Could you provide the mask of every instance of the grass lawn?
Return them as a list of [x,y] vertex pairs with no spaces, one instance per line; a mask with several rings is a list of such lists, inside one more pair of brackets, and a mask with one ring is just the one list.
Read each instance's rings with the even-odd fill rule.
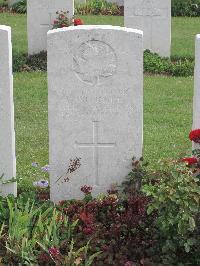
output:
[[[158,76],[149,76],[145,77],[144,94],[144,155],[147,160],[154,163],[160,158],[171,157],[175,158],[181,154],[190,153],[191,143],[187,140],[188,132],[191,128],[192,118],[192,108],[193,78],[178,78]],[[36,161],[43,165],[48,163],[48,140],[47,117],[47,90],[46,73],[16,73],[14,76],[14,84],[16,127],[17,153],[17,170],[18,176],[24,179],[19,183],[24,187],[28,188],[32,180],[41,178],[41,175],[34,170],[31,166],[32,161]]]
[[[188,57],[194,56],[194,38],[195,34],[200,33],[200,18],[172,18],[172,55],[175,56],[190,56]],[[17,14],[0,13],[0,24],[10,25],[12,27],[13,35],[13,44],[14,52],[27,52],[27,48],[26,25],[26,16]],[[118,25],[123,26],[123,17],[103,16],[82,16],[83,20],[84,20],[85,24],[101,24]]]

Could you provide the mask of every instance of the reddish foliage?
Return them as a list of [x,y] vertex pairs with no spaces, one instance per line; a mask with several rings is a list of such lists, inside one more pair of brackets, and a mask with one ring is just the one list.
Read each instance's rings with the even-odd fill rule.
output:
[[[146,211],[149,200],[147,197],[140,195],[131,196],[126,200],[120,200],[117,195],[112,194],[107,196],[100,200],[92,199],[88,202],[87,201],[61,202],[60,208],[64,214],[68,216],[71,221],[79,219],[79,224],[74,239],[78,246],[85,245],[92,234],[92,238],[90,244],[90,248],[91,254],[97,250],[101,250],[102,254],[98,257],[93,265],[125,265],[127,266],[132,265],[144,258],[148,257],[148,250],[156,243],[156,239],[153,239],[155,234],[155,224],[154,226],[155,217],[147,215]],[[149,233],[147,235],[146,231],[147,229]]]
[[50,258],[49,254],[45,253],[47,252],[43,252],[39,255],[38,260],[38,262],[42,264],[46,263],[50,263],[51,262],[51,258]]
[[94,230],[94,228],[90,227],[86,227],[84,228],[83,229],[83,233],[87,235],[89,235],[93,234]]
[[79,216],[79,217],[84,224],[87,225],[93,224],[94,220],[93,214],[92,214],[88,212],[81,212]]

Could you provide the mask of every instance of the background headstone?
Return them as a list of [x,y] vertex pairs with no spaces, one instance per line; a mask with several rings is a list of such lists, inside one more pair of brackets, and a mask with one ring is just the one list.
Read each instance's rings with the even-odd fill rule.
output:
[[[3,181],[10,180],[16,177],[16,169],[15,146],[14,118],[13,88],[12,63],[12,55],[11,32],[11,28],[6,26],[0,26],[0,176],[4,175],[3,177]],[[16,182],[2,185],[1,179],[0,182],[0,195],[5,196],[9,194],[14,194],[16,197],[17,191],[17,186]]]
[[46,51],[47,43],[47,34],[48,30],[52,29],[54,20],[59,16],[55,13],[58,11],[69,11],[69,18],[72,18],[74,13],[74,0],[27,0],[27,19],[28,41],[28,54],[34,54],[38,53],[42,51]]
[[[194,91],[193,108],[193,129],[200,129],[200,103],[199,105],[200,97],[200,34],[198,34],[197,36],[196,34],[195,52],[195,62],[194,81]],[[200,148],[200,145],[198,144],[193,143],[193,148]]]
[[171,42],[171,0],[125,0],[124,7],[124,12],[125,26],[133,28],[142,30],[144,34],[144,50],[148,49],[162,56],[168,57],[170,56]]
[[[138,158],[142,156],[143,128],[143,57],[142,32],[137,30],[110,26],[78,26],[48,32],[48,68],[49,112],[50,160],[51,199],[56,202],[64,199],[79,198],[84,194],[80,192],[81,186],[88,185],[92,186],[94,195],[104,192],[114,183],[120,183],[131,170],[132,156]],[[81,158],[81,166],[73,173],[69,170],[70,160],[77,158]]]

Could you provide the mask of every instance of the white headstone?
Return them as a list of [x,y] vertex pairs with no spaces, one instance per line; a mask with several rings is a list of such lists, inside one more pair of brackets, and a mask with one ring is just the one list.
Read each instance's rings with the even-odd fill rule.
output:
[[[194,81],[194,91],[193,108],[193,129],[200,129],[200,106],[199,102],[200,98],[200,34],[198,35],[196,35],[195,52],[195,62]],[[200,148],[199,144],[194,144],[193,142],[193,148]]]
[[[3,183],[4,183],[16,177],[16,169],[15,146],[14,118],[13,88],[12,63],[12,55],[11,32],[11,28],[6,26],[0,26],[0,89],[0,176],[4,175],[3,176]],[[0,180],[0,195],[4,196],[10,194],[14,194],[16,197],[17,191],[17,186],[16,182],[2,184],[2,180]]]
[[168,57],[170,56],[171,40],[171,0],[125,0],[124,6],[124,10],[125,26],[128,27],[140,29],[144,32],[144,50],[148,49],[162,56]]
[[28,41],[28,51],[29,55],[38,53],[42,51],[46,51],[47,43],[47,32],[52,29],[54,20],[56,20],[57,16],[56,11],[69,11],[68,17],[72,19],[74,12],[74,0],[27,0],[27,19]]
[[[143,57],[142,32],[137,30],[110,26],[80,26],[50,31],[48,35],[48,77],[49,99],[49,120],[50,154],[51,199],[56,202],[64,199],[79,198],[83,195],[80,191],[81,186],[88,185],[93,186],[93,196],[110,189],[111,184],[120,183],[131,169],[131,163],[133,155],[138,158],[142,156],[143,128]],[[81,159],[81,167],[74,172],[66,174],[70,161],[77,157]]]

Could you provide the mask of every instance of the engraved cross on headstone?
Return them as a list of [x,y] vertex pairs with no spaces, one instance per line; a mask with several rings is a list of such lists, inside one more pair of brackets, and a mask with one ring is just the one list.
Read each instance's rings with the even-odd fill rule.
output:
[[49,23],[45,24],[40,24],[40,26],[45,27],[50,27],[48,28],[53,27],[54,23],[53,25],[52,18],[52,13],[48,13],[49,17]]
[[95,169],[95,173],[96,185],[100,185],[99,178],[99,154],[98,152],[99,148],[112,148],[116,146],[116,142],[111,143],[107,143],[99,142],[99,121],[93,121],[93,141],[90,143],[83,143],[75,142],[76,145],[81,148],[93,148],[93,161]]

